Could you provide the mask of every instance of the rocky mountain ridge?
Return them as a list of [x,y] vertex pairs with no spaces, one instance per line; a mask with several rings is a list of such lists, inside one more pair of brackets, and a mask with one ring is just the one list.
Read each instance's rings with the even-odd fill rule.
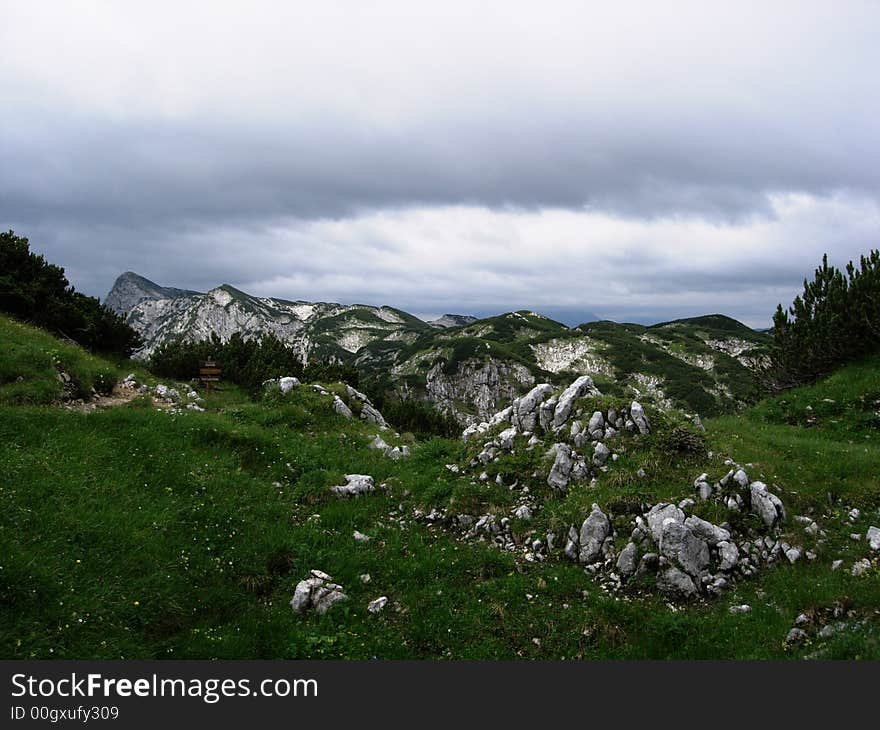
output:
[[747,400],[752,384],[752,369],[760,362],[769,337],[723,315],[711,315],[648,326],[597,321],[571,328],[538,313],[524,310],[481,319],[451,313],[429,323],[394,307],[298,301],[253,296],[225,284],[203,293],[161,286],[129,271],[120,277],[105,300],[145,339],[137,357],[146,360],[159,344],[176,339],[201,340],[215,333],[224,340],[237,332],[248,338],[270,332],[294,348],[305,363],[316,358],[351,363],[401,397],[427,400],[465,424],[488,419],[503,403],[544,381],[559,385],[577,374],[589,374],[604,392],[639,399],[663,408],[677,407],[692,413],[713,414],[733,409]]

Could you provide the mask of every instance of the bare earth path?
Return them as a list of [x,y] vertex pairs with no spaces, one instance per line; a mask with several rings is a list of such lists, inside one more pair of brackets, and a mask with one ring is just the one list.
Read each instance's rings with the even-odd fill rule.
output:
[[140,394],[136,387],[125,386],[125,383],[117,383],[110,395],[100,395],[87,402],[79,401],[63,405],[66,409],[81,412],[92,412],[101,409],[116,407],[124,405],[132,400]]

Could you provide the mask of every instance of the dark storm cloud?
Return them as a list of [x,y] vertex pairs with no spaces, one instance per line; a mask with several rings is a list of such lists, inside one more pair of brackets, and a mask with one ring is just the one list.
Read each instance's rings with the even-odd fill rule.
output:
[[406,3],[333,4],[305,13],[282,2],[248,9],[211,6],[211,23],[197,8],[158,4],[150,11],[109,5],[91,16],[61,4],[51,23],[24,4],[11,8],[0,35],[9,60],[0,71],[5,110],[0,140],[0,223],[29,236],[38,250],[65,266],[77,287],[103,295],[118,273],[129,268],[165,284],[205,290],[223,281],[277,296],[368,301],[378,296],[417,311],[494,311],[522,307],[625,318],[722,309],[754,319],[796,288],[824,249],[846,259],[866,249],[875,228],[880,190],[880,141],[873,124],[880,111],[877,46],[878,6],[855,2],[844,11],[805,3],[775,4],[755,12],[683,3],[658,12],[640,3],[609,7],[560,2],[546,8],[508,3],[415,10]]

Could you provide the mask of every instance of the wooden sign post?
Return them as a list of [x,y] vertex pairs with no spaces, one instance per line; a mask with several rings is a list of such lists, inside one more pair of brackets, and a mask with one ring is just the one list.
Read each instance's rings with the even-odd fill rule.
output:
[[222,368],[218,367],[216,362],[211,360],[200,361],[199,379],[205,386],[206,390],[210,390],[213,383],[219,382],[222,372]]

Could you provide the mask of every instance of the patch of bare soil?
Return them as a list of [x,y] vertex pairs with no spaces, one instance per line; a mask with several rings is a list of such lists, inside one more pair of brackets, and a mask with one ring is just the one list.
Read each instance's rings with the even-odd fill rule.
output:
[[66,409],[81,412],[90,412],[102,409],[117,407],[124,405],[132,400],[140,394],[136,386],[127,384],[123,382],[115,385],[110,395],[99,395],[88,401],[79,400],[63,404]]

